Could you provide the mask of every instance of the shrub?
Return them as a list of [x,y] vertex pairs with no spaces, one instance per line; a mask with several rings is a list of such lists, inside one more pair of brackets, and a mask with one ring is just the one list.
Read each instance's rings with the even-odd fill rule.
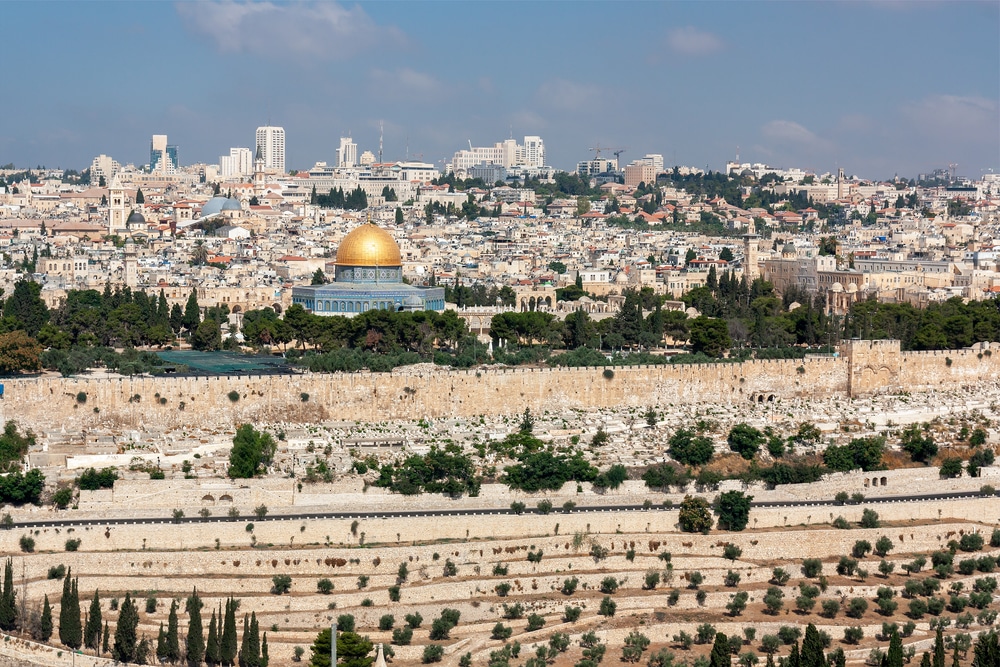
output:
[[515,514],[520,515],[525,511],[526,507],[525,503],[517,501],[515,501],[510,504],[511,511]]
[[714,626],[708,623],[704,623],[696,627],[695,639],[695,643],[702,644],[708,644],[714,641],[717,632]]
[[537,551],[531,551],[527,554],[527,558],[528,562],[537,563],[541,562],[543,554],[542,549]]
[[413,631],[411,627],[407,626],[404,627],[393,629],[392,640],[392,644],[402,646],[409,645],[412,639]]
[[423,651],[421,660],[423,664],[427,664],[439,662],[442,660],[444,653],[444,648],[439,645],[426,645]]
[[70,552],[74,552],[78,550],[81,543],[81,539],[68,539],[65,544],[65,550]]
[[789,581],[790,577],[790,573],[779,567],[780,568],[774,568],[772,572],[772,577],[771,581],[777,585],[785,585]]
[[844,641],[849,644],[855,645],[859,643],[864,636],[863,628],[855,626],[856,627],[849,627],[844,629]]
[[610,380],[614,378],[615,374],[613,370],[609,368],[607,368],[602,371],[602,375],[605,379]]
[[564,613],[562,617],[562,621],[569,623],[574,622],[578,620],[581,614],[581,607],[567,606],[564,609]]
[[343,614],[337,616],[337,627],[339,632],[354,632],[355,626],[355,617],[350,614]]
[[866,540],[857,540],[852,549],[852,556],[859,559],[864,558],[872,549],[871,543]]
[[839,529],[850,529],[850,525],[848,521],[842,516],[838,516],[832,521],[832,526]]
[[334,584],[329,578],[324,578],[317,581],[317,591],[322,594],[330,594],[334,588]]
[[148,597],[145,604],[146,613],[151,614],[155,613],[157,608],[157,599],[154,597]]
[[836,569],[837,574],[844,576],[852,576],[856,570],[858,564],[857,560],[843,555],[838,562]]
[[829,599],[822,601],[821,606],[823,616],[831,619],[835,618],[840,609],[840,603],[836,600]]
[[563,585],[560,591],[565,595],[572,595],[575,591],[578,585],[579,581],[576,577],[564,579]]
[[511,627],[502,625],[504,624],[498,621],[492,629],[491,638],[495,640],[507,640],[512,635],[513,631]]
[[506,576],[508,573],[508,566],[504,564],[498,563],[494,565],[492,573],[493,573],[493,576]]
[[648,571],[645,576],[643,588],[647,590],[654,590],[660,582],[660,576],[659,572],[655,571]]
[[802,636],[802,632],[799,627],[789,626],[781,626],[778,631],[777,634],[783,644],[790,645],[796,642]]
[[509,582],[502,582],[495,586],[495,591],[499,597],[506,597],[512,587]]
[[542,628],[545,624],[545,619],[541,616],[537,614],[530,614],[527,618],[527,623],[526,630],[529,632],[535,631]]
[[742,555],[742,550],[738,546],[731,543],[727,543],[724,548],[723,553],[724,558],[734,561]]
[[448,577],[457,576],[457,567],[451,559],[446,559],[443,569],[443,576]]
[[391,602],[399,602],[401,594],[401,590],[399,585],[389,586],[387,590]]
[[413,614],[408,614],[403,617],[408,627],[415,629],[419,628],[421,624],[423,619],[422,615],[418,612],[414,612]]
[[877,528],[880,526],[879,515],[873,510],[865,508],[863,511],[860,523],[861,527],[866,528]]
[[762,652],[772,655],[780,650],[781,642],[780,638],[776,635],[772,635],[768,634],[761,637],[761,644],[760,648]]
[[808,558],[803,560],[802,567],[802,572],[805,577],[814,578],[820,575],[822,571],[822,561],[818,558]]
[[773,586],[769,588],[764,596],[763,601],[766,613],[776,616],[783,606],[784,593],[778,588]]
[[611,617],[615,615],[617,605],[608,595],[602,599],[598,612],[601,615],[607,617]]
[[615,577],[608,576],[601,581],[600,587],[600,591],[605,594],[613,594],[618,590],[619,583]]
[[272,577],[273,587],[271,592],[280,595],[289,592],[292,582],[290,575],[276,575]]
[[984,543],[984,539],[982,535],[978,533],[967,533],[960,538],[959,543],[961,550],[968,552],[982,550]]
[[22,535],[19,541],[19,545],[22,552],[30,553],[34,552],[35,546],[35,540],[28,535]]
[[231,390],[227,395],[230,401],[234,403],[240,400],[240,393],[235,390]]
[[385,614],[380,617],[379,622],[379,629],[383,631],[387,631],[392,629],[394,625],[395,621],[394,616],[390,614]]
[[942,462],[939,473],[942,478],[953,478],[961,476],[963,469],[963,462],[961,458],[957,457],[946,457]]
[[47,577],[49,580],[60,579],[64,578],[65,576],[66,569],[65,565],[61,564],[57,566],[53,566],[48,569]]
[[550,500],[546,500],[542,500],[537,503],[537,509],[538,513],[543,514],[550,514],[553,508],[553,504]]
[[845,612],[849,617],[857,619],[862,617],[868,608],[868,602],[863,598],[852,598],[850,601]]
[[725,586],[730,587],[737,587],[741,579],[740,573],[732,570],[728,570],[725,576],[724,581]]
[[503,604],[503,617],[510,620],[522,618],[523,616],[524,608],[522,604],[518,602],[510,606]]
[[689,587],[695,589],[704,581],[704,577],[700,571],[694,571],[687,574],[689,583]]

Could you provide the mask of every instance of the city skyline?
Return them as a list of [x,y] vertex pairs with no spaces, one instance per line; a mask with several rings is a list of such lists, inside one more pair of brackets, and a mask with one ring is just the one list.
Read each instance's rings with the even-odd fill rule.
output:
[[[489,4],[200,3],[11,4],[6,15],[26,28],[10,35],[10,51],[32,54],[31,67],[9,69],[4,127],[0,128],[0,163],[84,168],[100,153],[123,163],[145,164],[151,134],[167,134],[180,149],[183,164],[214,163],[233,146],[251,146],[257,126],[278,125],[287,131],[286,167],[305,170],[318,160],[336,164],[340,136],[352,136],[359,149],[376,151],[383,123],[385,160],[420,159],[440,166],[458,150],[527,135],[543,136],[550,165],[566,170],[594,155],[589,147],[625,148],[623,164],[649,153],[662,153],[666,162],[719,170],[740,151],[740,160],[829,172],[839,167],[868,178],[909,177],[956,163],[958,175],[973,178],[1000,167],[1000,35],[996,3],[648,3],[503,5]],[[148,50],[149,43],[170,44],[170,48]]]

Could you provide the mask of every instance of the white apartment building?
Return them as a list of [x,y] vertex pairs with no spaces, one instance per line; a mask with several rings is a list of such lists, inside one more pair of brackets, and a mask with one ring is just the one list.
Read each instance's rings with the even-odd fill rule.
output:
[[337,150],[337,166],[340,168],[348,168],[355,167],[358,163],[358,148],[357,143],[353,142],[352,137],[341,137],[339,147]]
[[497,143],[490,147],[473,147],[470,140],[469,150],[463,149],[454,154],[451,164],[451,172],[464,172],[471,168],[481,164],[496,164],[508,169],[516,167],[539,168],[543,167],[545,163],[544,141],[539,136],[524,136],[524,145],[520,145],[513,139],[508,139]]
[[230,148],[230,154],[227,156],[220,156],[219,161],[219,176],[225,179],[249,176],[253,173],[253,153],[250,148],[238,147]]
[[256,134],[256,146],[264,161],[264,169],[274,171],[278,173],[285,173],[285,132],[282,127],[268,126],[257,127]]
[[121,165],[115,160],[107,155],[101,154],[93,159],[90,169],[91,171],[91,184],[97,186],[100,182],[102,176],[105,180],[106,184],[110,183],[112,179],[121,169]]

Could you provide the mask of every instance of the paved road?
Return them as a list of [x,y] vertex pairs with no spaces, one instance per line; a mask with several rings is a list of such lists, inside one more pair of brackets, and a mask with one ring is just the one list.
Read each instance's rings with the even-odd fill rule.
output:
[[[13,528],[32,528],[158,524],[211,523],[246,521],[286,521],[316,519],[373,519],[423,517],[511,515],[516,513],[510,509],[466,509],[456,508],[395,511],[354,511],[312,512],[289,514],[278,514],[261,517],[251,515],[231,516],[189,517],[176,518],[168,517],[126,518],[114,519],[76,519],[15,522]],[[866,499],[862,502],[865,506],[891,503],[922,502],[960,499],[980,496],[977,491],[959,492],[900,496]],[[665,511],[664,507],[656,505],[648,506],[631,504],[608,506],[577,506],[569,510],[554,507],[551,514],[561,514],[586,512],[595,513]],[[758,508],[784,508],[839,505],[833,500],[815,500],[794,502],[780,501],[752,502],[750,506]],[[525,513],[534,513],[532,509],[526,508]]]

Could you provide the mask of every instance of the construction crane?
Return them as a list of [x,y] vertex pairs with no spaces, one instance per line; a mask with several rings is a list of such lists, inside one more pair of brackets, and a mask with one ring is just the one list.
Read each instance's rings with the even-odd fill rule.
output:
[[600,155],[601,151],[610,152],[616,155],[616,157],[627,150],[626,148],[616,148],[602,147],[598,144],[588,150],[595,152],[594,158],[595,160],[600,159]]

